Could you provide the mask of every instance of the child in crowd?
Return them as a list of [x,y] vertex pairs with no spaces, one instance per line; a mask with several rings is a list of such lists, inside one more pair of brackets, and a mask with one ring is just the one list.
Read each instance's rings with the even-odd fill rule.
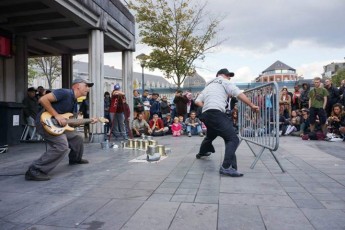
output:
[[181,135],[182,127],[181,122],[180,124],[179,119],[180,118],[176,117],[174,118],[174,122],[171,126],[171,128],[173,136],[179,136]]
[[179,123],[180,123],[182,127],[181,134],[184,134],[186,130],[186,126],[184,122],[184,117],[183,116],[179,116],[178,119],[179,119]]

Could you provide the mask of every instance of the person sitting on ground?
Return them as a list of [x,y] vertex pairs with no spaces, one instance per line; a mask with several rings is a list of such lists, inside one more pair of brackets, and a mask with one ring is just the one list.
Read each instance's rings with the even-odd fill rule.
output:
[[174,122],[171,126],[172,133],[174,137],[182,135],[181,134],[182,126],[179,122],[179,121],[178,117],[176,117],[174,118]]
[[165,134],[172,134],[171,126],[174,121],[172,120],[171,115],[170,113],[167,113],[165,117],[164,116],[163,121],[164,127],[167,127],[169,129],[167,133]]
[[305,108],[303,108],[302,111],[302,115],[300,121],[300,136],[302,136],[310,133],[310,126],[309,113],[309,109]]
[[329,131],[335,135],[336,136],[341,136],[343,139],[345,136],[345,112],[342,108],[342,105],[339,103],[337,103],[333,105],[331,115],[328,119],[328,121]]
[[288,119],[289,123],[287,127],[284,135],[289,135],[293,132],[299,131],[300,125],[300,118],[297,114],[297,111],[295,110],[294,109],[291,113],[291,117],[292,118]]
[[140,137],[142,134],[147,135],[151,135],[152,131],[149,125],[144,118],[144,117],[143,113],[138,113],[137,116],[137,118],[133,120],[132,125],[133,129],[133,133],[134,137]]
[[152,136],[162,136],[169,130],[166,126],[165,128],[162,119],[159,118],[158,114],[153,114],[153,118],[149,121],[149,125],[152,131]]
[[178,116],[179,120],[179,124],[180,123],[182,127],[181,134],[183,135],[186,131],[186,125],[184,121],[184,117],[182,116]]
[[202,131],[201,123],[200,119],[196,117],[196,115],[195,111],[191,111],[190,113],[190,117],[186,119],[185,123],[186,125],[186,130],[188,134],[188,137],[191,137],[193,135],[198,135],[202,137],[204,136],[203,132]]

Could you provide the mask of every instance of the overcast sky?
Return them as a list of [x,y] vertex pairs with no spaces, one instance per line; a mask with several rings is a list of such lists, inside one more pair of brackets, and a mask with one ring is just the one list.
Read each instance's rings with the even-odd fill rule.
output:
[[[220,26],[223,30],[216,36],[220,39],[228,38],[229,39],[207,56],[203,62],[197,62],[197,72],[207,80],[214,76],[219,69],[224,67],[235,72],[234,82],[247,82],[252,80],[273,63],[278,60],[296,69],[298,74],[306,78],[312,78],[323,73],[323,66],[332,62],[344,62],[345,52],[345,0],[262,0],[258,1],[252,0],[209,0],[207,7],[210,15],[218,15],[224,18]],[[106,54],[105,59],[105,64],[120,68],[122,64],[118,64],[119,54]],[[134,57],[141,53],[149,52],[148,48],[138,44]],[[141,67],[134,60],[134,71],[141,72]]]

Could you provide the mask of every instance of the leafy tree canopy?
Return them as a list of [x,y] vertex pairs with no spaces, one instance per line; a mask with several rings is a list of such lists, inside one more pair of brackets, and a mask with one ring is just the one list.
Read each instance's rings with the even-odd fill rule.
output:
[[52,89],[52,85],[55,80],[61,75],[61,57],[59,56],[51,56],[47,57],[41,57],[29,58],[28,63],[29,78],[29,82],[31,81],[40,74],[44,76],[47,80],[48,81],[49,89]]
[[340,86],[341,81],[344,80],[345,80],[345,69],[341,69],[337,71],[336,74],[337,75],[332,76],[332,83],[336,86]]
[[166,78],[172,79],[179,88],[187,76],[193,76],[195,72],[195,59],[204,60],[206,53],[211,51],[211,49],[221,44],[223,41],[215,41],[215,36],[218,31],[220,20],[216,18],[212,19],[210,14],[205,11],[206,3],[202,4],[198,1],[195,5],[192,5],[192,0],[138,0],[129,2],[129,8],[136,12],[136,21],[139,26],[139,32],[140,42],[147,45],[153,49],[147,58],[145,66],[152,70],[157,69],[161,70]]

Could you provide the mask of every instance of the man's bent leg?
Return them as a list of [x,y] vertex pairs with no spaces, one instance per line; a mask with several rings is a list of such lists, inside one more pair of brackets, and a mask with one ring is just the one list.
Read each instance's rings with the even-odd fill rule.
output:
[[66,132],[66,136],[68,141],[69,146],[71,150],[69,154],[69,161],[72,162],[80,162],[82,159],[83,154],[84,150],[84,147],[82,134],[76,131],[72,131],[70,132]]
[[64,134],[57,136],[53,136],[48,134],[43,136],[48,145],[48,150],[44,153],[42,154],[40,158],[34,161],[30,167],[32,167],[46,174],[48,173],[55,168],[64,157],[66,154],[70,152],[66,135]]

